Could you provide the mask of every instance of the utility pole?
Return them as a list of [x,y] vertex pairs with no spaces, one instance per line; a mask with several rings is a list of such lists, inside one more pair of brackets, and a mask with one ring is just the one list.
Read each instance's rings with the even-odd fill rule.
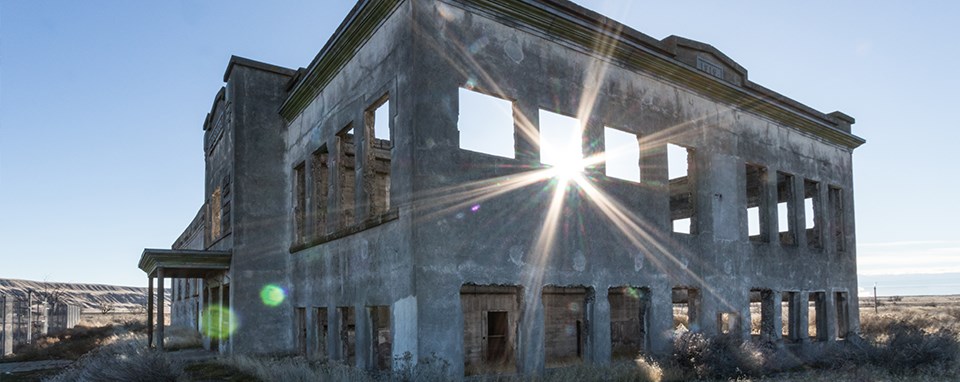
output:
[[877,284],[875,281],[874,290],[874,295],[875,309],[875,313],[878,314],[878,305],[877,288]]

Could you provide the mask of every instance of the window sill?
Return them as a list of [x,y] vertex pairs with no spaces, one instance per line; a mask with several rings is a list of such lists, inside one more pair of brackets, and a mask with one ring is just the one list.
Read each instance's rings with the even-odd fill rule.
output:
[[381,225],[399,219],[399,214],[398,210],[394,208],[382,214],[369,217],[358,224],[348,227],[339,230],[325,235],[315,236],[304,242],[292,245],[289,249],[290,253],[294,253],[355,234]]

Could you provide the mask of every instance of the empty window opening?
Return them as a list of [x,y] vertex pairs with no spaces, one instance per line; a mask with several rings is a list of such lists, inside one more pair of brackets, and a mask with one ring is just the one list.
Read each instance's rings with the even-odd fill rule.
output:
[[799,292],[791,291],[782,292],[782,310],[781,314],[782,320],[782,333],[786,340],[791,341],[799,340],[801,335],[801,329],[806,334],[807,326],[806,321],[801,324],[800,315],[801,308],[806,308],[800,300],[799,296]]
[[312,199],[313,209],[314,231],[315,235],[320,236],[327,234],[327,216],[329,184],[329,180],[328,153],[326,147],[323,147],[312,154],[311,174],[313,185],[313,195]]
[[647,335],[649,331],[648,317],[650,306],[650,293],[648,288],[618,287],[608,289],[608,300],[610,307],[611,352],[613,359],[636,359],[640,353],[646,349]]
[[373,118],[372,123],[375,139],[385,141],[391,141],[390,116],[389,112],[390,108],[390,103],[388,98],[385,97],[373,105],[372,110],[368,115]]
[[210,232],[211,240],[216,240],[221,236],[222,230],[222,207],[221,188],[217,187],[211,195],[210,206],[209,205],[210,214],[211,228]]
[[375,139],[369,140],[366,163],[368,168],[363,184],[366,192],[371,198],[370,215],[377,215],[385,213],[390,209],[390,190],[391,184],[390,177],[392,154],[392,149],[389,108],[389,99],[385,96],[372,106],[366,113],[367,136],[373,135]]
[[303,243],[306,238],[306,206],[307,202],[306,197],[307,193],[306,188],[306,173],[304,163],[299,163],[294,170],[294,211],[295,243]]
[[829,187],[828,191],[829,207],[831,219],[831,224],[835,249],[839,252],[845,251],[846,246],[844,230],[844,210],[842,189],[835,187]]
[[794,223],[796,214],[796,208],[793,195],[793,176],[789,174],[777,172],[777,192],[778,214],[779,240],[782,244],[789,245],[797,245]]
[[720,334],[730,334],[737,335],[740,330],[740,324],[739,315],[735,312],[717,312],[717,327]]
[[564,171],[577,171],[583,168],[582,134],[582,127],[580,121],[575,118],[543,110],[539,110],[539,114],[541,163],[553,166]]
[[668,158],[670,205],[672,228],[674,233],[692,234],[696,233],[696,204],[694,193],[692,177],[693,170],[693,150],[668,143]]
[[354,129],[351,127],[347,127],[337,135],[338,141],[338,161],[337,170],[339,194],[338,203],[339,201],[340,228],[346,228],[354,225],[356,190],[356,151],[354,137]]
[[606,176],[623,180],[635,182],[640,182],[640,148],[638,135],[605,126],[604,130],[605,162]]
[[688,218],[684,218],[680,219],[676,219],[672,221],[673,232],[678,233],[686,234],[690,234],[692,229],[692,219]]
[[316,347],[316,358],[323,359],[328,359],[329,357],[327,351],[329,327],[328,309],[324,307],[320,307],[315,309],[316,315],[316,324],[317,322],[316,331],[317,331],[315,349]]
[[464,324],[464,363],[466,375],[498,373],[511,373],[517,371],[516,352],[516,342],[521,300],[520,288],[512,286],[490,286],[464,285],[461,289],[460,297]]
[[827,337],[826,304],[826,296],[825,292],[811,292],[809,295],[809,302],[808,306],[810,310],[808,315],[809,319],[809,327],[808,331],[810,339],[816,341],[825,341]]
[[356,323],[355,308],[351,307],[338,307],[340,323],[340,334],[339,332],[342,359],[347,365],[356,366]]
[[301,307],[297,307],[294,312],[295,324],[295,333],[297,354],[302,355],[306,355],[307,334],[306,315],[306,309]]
[[813,248],[822,248],[822,217],[820,216],[821,202],[819,194],[820,184],[817,182],[809,180],[804,180],[804,202],[806,226],[807,246]]
[[387,370],[391,368],[392,354],[392,341],[390,317],[390,311],[389,306],[374,306],[367,308],[370,316],[372,333],[371,334],[373,349],[370,353],[372,357],[371,364],[375,366],[377,370]]
[[700,294],[698,289],[683,287],[676,287],[672,289],[673,319],[673,324],[674,332],[678,334],[688,331],[692,331],[696,332],[700,330],[699,326]]
[[837,339],[845,339],[849,331],[849,323],[850,317],[848,297],[847,292],[835,292],[835,303],[837,315]]
[[586,320],[586,306],[589,289],[581,287],[555,287],[549,286],[543,288],[542,299],[544,310],[544,319],[545,361],[547,367],[559,367],[580,362],[582,359],[585,346],[585,328],[583,324]]
[[684,178],[688,176],[690,171],[691,150],[685,147],[673,144],[667,144],[668,164],[668,179],[672,181],[672,180]]
[[515,142],[513,110],[513,102],[466,89],[459,88],[459,116],[458,123],[460,148],[467,150],[513,159],[515,155]]
[[746,180],[745,184],[746,196],[746,205],[748,225],[748,236],[751,241],[769,242],[767,231],[767,200],[766,191],[767,175],[766,168],[761,166],[746,164],[745,167]]
[[486,316],[487,328],[487,348],[485,354],[485,359],[489,361],[500,362],[506,361],[503,358],[506,354],[509,327],[508,312],[504,311],[488,311]]

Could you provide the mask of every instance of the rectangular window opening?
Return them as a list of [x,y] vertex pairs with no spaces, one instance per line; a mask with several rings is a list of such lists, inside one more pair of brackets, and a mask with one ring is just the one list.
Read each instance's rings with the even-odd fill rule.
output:
[[828,192],[829,204],[829,208],[832,218],[831,225],[833,233],[833,237],[835,248],[837,252],[844,252],[846,248],[846,243],[844,229],[844,210],[842,189],[835,187],[829,187]]
[[462,285],[460,295],[464,326],[464,359],[465,375],[471,375],[501,373],[513,373],[517,371],[516,352],[516,342],[521,302],[521,288],[513,286],[496,286]]
[[508,158],[515,158],[515,124],[513,114],[513,102],[468,89],[459,88],[459,115],[458,119],[459,139],[459,148],[466,150]]
[[342,359],[348,366],[356,366],[356,316],[354,307],[338,307],[340,323],[340,333],[339,333],[341,349]]
[[672,144],[667,144],[671,220],[673,232],[685,234],[696,234],[696,203],[693,177],[695,170],[693,166],[694,150]]
[[539,114],[541,163],[553,166],[561,171],[578,171],[583,169],[582,128],[580,120],[575,118],[547,111],[540,109]]
[[297,307],[294,312],[295,322],[295,332],[297,355],[306,355],[307,334],[306,315],[306,309],[302,307]]
[[769,236],[767,233],[767,192],[766,194],[767,173],[766,168],[758,165],[746,164],[745,167],[746,180],[745,184],[746,196],[746,205],[748,225],[748,238],[752,241],[765,242],[769,242]]
[[796,213],[796,209],[794,201],[793,182],[793,175],[777,172],[777,194],[779,238],[781,243],[785,245],[797,245],[794,223]]
[[392,339],[390,318],[390,310],[389,306],[375,306],[367,308],[371,321],[373,353],[371,352],[373,359],[371,365],[375,365],[377,370],[390,370],[392,361]]
[[605,162],[606,176],[613,178],[639,183],[641,178],[640,171],[640,147],[638,135],[609,127],[605,127],[604,132]]
[[367,163],[372,171],[367,172],[373,177],[372,182],[363,182],[365,187],[369,185],[372,189],[367,191],[371,198],[370,214],[374,216],[386,213],[390,208],[390,192],[391,182],[390,178],[392,155],[391,129],[390,106],[389,98],[384,96],[367,111],[366,118],[367,132],[368,136],[372,133],[375,139],[370,140],[367,155]]
[[294,169],[294,222],[295,242],[299,244],[306,240],[306,205],[307,201],[305,164],[301,162]]
[[820,187],[820,183],[806,179],[804,181],[804,201],[807,243],[808,247],[818,249],[822,248],[822,217],[820,216],[821,202],[819,193]]
[[329,327],[328,309],[324,307],[319,307],[315,309],[317,324],[316,328],[317,332],[315,348],[316,346],[316,358],[324,360],[329,359],[329,356],[327,350]]
[[611,288],[608,291],[608,300],[610,308],[611,352],[613,359],[623,359],[632,360],[637,358],[647,347],[647,333],[649,333],[649,326],[650,292],[648,288],[637,288],[628,286]]
[[808,331],[810,339],[813,341],[825,341],[827,337],[826,304],[826,297],[825,292],[811,292],[809,295],[809,304],[808,302],[809,312],[808,316],[809,318],[809,327]]
[[339,209],[339,228],[342,229],[355,225],[356,180],[356,153],[354,129],[350,125],[337,134],[338,146],[337,182],[339,191],[338,195]]
[[700,294],[698,289],[685,287],[676,287],[672,289],[673,319],[673,324],[674,332],[678,334],[689,331],[696,331],[699,327]]
[[835,302],[837,314],[837,339],[844,339],[848,336],[850,321],[849,323],[850,317],[848,296],[847,292],[835,292]]
[[581,287],[559,287],[549,286],[543,288],[542,297],[544,312],[544,320],[545,360],[547,368],[561,367],[582,362],[585,345],[586,329],[583,323],[586,322],[586,307],[589,289]]

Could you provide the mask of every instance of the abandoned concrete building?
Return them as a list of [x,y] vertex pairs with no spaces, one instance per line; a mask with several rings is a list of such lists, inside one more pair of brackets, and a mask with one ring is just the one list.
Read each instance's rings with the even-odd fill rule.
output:
[[[227,65],[224,82],[204,123],[205,204],[171,249],[144,249],[139,265],[162,292],[166,278],[173,281],[172,324],[198,328],[211,349],[239,353],[295,353],[340,360],[371,370],[395,367],[402,358],[447,360],[458,375],[495,371],[533,373],[561,365],[668,352],[676,331],[688,330],[782,343],[786,348],[815,349],[859,333],[851,152],[865,141],[850,132],[855,119],[840,112],[825,114],[749,81],[746,69],[710,45],[674,36],[659,41],[566,0],[360,0],[307,69],[292,70],[233,56]],[[160,321],[154,339],[162,347],[164,323]]]

